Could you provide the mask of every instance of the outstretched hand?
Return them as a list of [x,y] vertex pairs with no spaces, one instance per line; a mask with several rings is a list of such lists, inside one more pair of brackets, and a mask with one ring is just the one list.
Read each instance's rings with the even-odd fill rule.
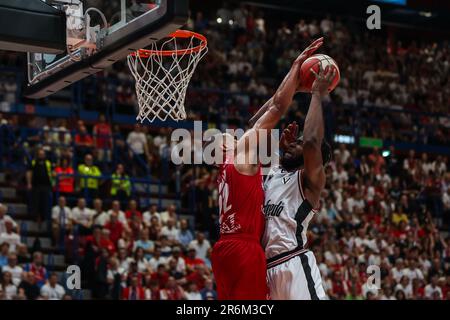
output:
[[311,67],[310,71],[314,74],[316,78],[312,86],[312,94],[314,95],[315,94],[321,96],[319,97],[323,97],[327,95],[329,91],[329,88],[336,74],[336,68],[329,65],[327,65],[324,70],[320,62],[319,65],[319,73],[315,72]]
[[312,42],[297,58],[294,63],[296,63],[300,65],[307,59],[314,54],[314,52],[320,48],[322,46],[323,42],[323,37],[321,37]]
[[298,124],[294,121],[288,125],[288,127],[283,130],[280,141],[280,148],[281,150],[285,150],[288,145],[296,141],[297,139],[298,131],[299,127]]

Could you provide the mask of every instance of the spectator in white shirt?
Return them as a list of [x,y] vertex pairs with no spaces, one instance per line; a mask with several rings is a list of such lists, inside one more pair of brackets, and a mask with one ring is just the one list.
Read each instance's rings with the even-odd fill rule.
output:
[[130,149],[130,155],[133,159],[133,175],[136,176],[140,173],[144,173],[144,168],[147,162],[150,158],[150,154],[148,148],[148,143],[147,138],[140,125],[136,124],[134,128],[134,131],[130,132],[127,138],[127,143]]
[[169,241],[169,242],[173,243],[177,242],[179,235],[180,230],[175,226],[175,220],[171,218],[170,217],[167,221],[167,225],[162,228],[161,230],[161,234],[162,236],[166,236]]
[[134,261],[137,265],[138,272],[144,273],[152,271],[150,269],[150,264],[148,260],[146,259],[144,251],[142,247],[138,247],[135,252],[134,259]]
[[152,270],[157,270],[158,265],[167,263],[167,258],[163,257],[161,254],[161,249],[159,245],[157,247],[156,245],[153,253],[153,257],[150,259],[149,264]]
[[404,270],[405,270],[404,266],[404,262],[402,258],[398,258],[395,263],[395,267],[393,268],[392,269],[392,275],[395,281],[398,282],[400,281],[403,276],[405,276]]
[[116,200],[115,199],[112,203],[112,207],[111,208],[108,212],[108,217],[112,217],[110,216],[114,213],[116,213],[119,221],[126,226],[128,225],[125,213],[120,209],[120,202]]
[[91,228],[93,224],[93,218],[94,214],[92,210],[91,209],[86,207],[86,200],[83,198],[79,198],[77,203],[77,207],[73,208],[72,210],[72,214],[75,226],[76,225],[78,225],[80,234],[86,235],[91,233]]
[[21,280],[23,269],[20,265],[17,264],[17,255],[14,253],[10,253],[8,256],[8,264],[1,269],[2,273],[9,272],[11,273],[14,285],[18,286]]
[[103,226],[108,222],[109,222],[109,217],[108,213],[104,210],[103,209],[103,203],[101,199],[100,198],[96,198],[93,203],[93,207],[94,207],[93,211],[94,213],[93,220],[94,225],[98,225]]
[[10,246],[9,250],[12,252],[16,251],[16,247],[21,244],[20,237],[18,234],[13,231],[13,224],[12,222],[8,220],[9,221],[5,221],[5,232],[1,233],[0,236],[0,244],[4,242],[8,243]]
[[189,243],[189,248],[191,249],[195,249],[197,254],[197,257],[203,260],[206,260],[207,256],[208,249],[211,248],[210,242],[206,239],[204,233],[200,232],[198,232],[195,240],[191,241],[190,245]]
[[405,268],[403,271],[405,275],[409,277],[410,281],[412,281],[417,278],[418,279],[423,280],[424,278],[422,271],[418,268],[418,264],[417,260],[413,259],[411,259],[409,263],[409,267]]
[[17,294],[17,286],[13,284],[12,274],[9,272],[4,272],[2,278],[0,282],[0,293],[3,292],[4,298],[6,300],[12,300]]
[[170,217],[176,221],[177,221],[176,208],[176,206],[172,204],[167,207],[167,210],[160,213],[160,216],[162,224],[166,224]]
[[152,217],[155,216],[161,223],[161,218],[159,213],[157,211],[158,208],[156,204],[151,204],[149,207],[148,211],[145,211],[143,214],[143,222],[148,226],[150,226],[150,222]]
[[181,248],[177,246],[175,246],[172,251],[172,256],[168,259],[171,261],[175,261],[176,263],[176,271],[182,274],[184,274],[186,270],[186,265],[185,261],[183,257],[181,257]]
[[6,205],[0,204],[0,234],[6,231],[5,223],[6,221],[10,221],[12,223],[13,227],[14,230],[18,233],[19,233],[18,226],[16,222],[8,215],[6,214],[8,210],[8,208]]
[[425,286],[425,297],[428,299],[435,299],[435,296],[439,297],[439,299],[442,299],[443,297],[442,291],[440,287],[438,285],[438,277],[439,276],[435,275],[431,278],[431,283]]
[[45,285],[41,287],[41,296],[42,296],[50,300],[61,300],[65,294],[65,290],[61,285],[56,282],[58,282],[58,278],[56,273],[54,273],[50,275],[49,279]]
[[401,290],[405,293],[407,299],[409,299],[411,298],[413,293],[412,291],[412,287],[411,282],[407,276],[403,276],[400,281],[401,282],[397,284],[394,291]]
[[350,153],[347,149],[345,144],[340,144],[338,150],[337,148],[334,152],[336,162],[340,164],[345,165],[347,162],[351,154]]
[[188,285],[188,289],[185,293],[186,299],[189,300],[202,300],[202,298],[197,286],[196,283],[192,282]]
[[72,225],[72,218],[73,220],[72,212],[70,208],[66,206],[66,201],[65,197],[61,196],[58,200],[58,205],[52,208],[52,231],[54,243],[57,244],[61,239],[61,234],[61,230],[71,231]]

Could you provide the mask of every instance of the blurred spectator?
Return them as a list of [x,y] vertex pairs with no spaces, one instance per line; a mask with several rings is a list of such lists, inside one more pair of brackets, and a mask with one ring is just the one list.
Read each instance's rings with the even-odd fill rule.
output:
[[150,204],[150,205],[147,212],[146,210],[143,214],[143,222],[148,226],[150,226],[150,222],[152,217],[156,217],[159,222],[160,218],[160,214],[157,212],[157,208],[158,208],[156,204]]
[[58,277],[56,273],[52,273],[49,277],[48,282],[40,288],[41,295],[47,299],[52,300],[61,300],[65,294],[65,289],[59,284],[58,283]]
[[12,224],[13,228],[16,232],[19,232],[17,223],[14,220],[10,215],[7,215],[8,209],[9,208],[5,205],[0,203],[0,234],[4,232],[6,232],[6,228],[5,223],[8,221]]
[[95,198],[93,204],[93,221],[94,225],[104,226],[109,220],[109,214],[104,210],[103,209],[103,203],[101,199],[99,198]]
[[431,283],[425,286],[425,297],[428,299],[439,299],[439,300],[443,298],[443,294],[441,289],[438,285],[438,276],[434,275],[431,279]]
[[126,199],[130,197],[131,193],[131,183],[129,179],[128,175],[125,174],[124,166],[121,164],[117,164],[116,171],[112,174],[111,179],[111,186],[110,193],[113,198],[119,200],[123,204],[126,200]]
[[139,284],[138,277],[134,276],[131,279],[131,281],[130,286],[127,287],[123,289],[122,298],[124,300],[144,300],[145,298],[145,291],[143,287]]
[[204,288],[200,291],[202,299],[203,300],[217,300],[217,293],[214,289],[214,284],[212,280],[212,279],[209,278],[205,280],[205,284]]
[[198,291],[197,284],[193,282],[188,284],[188,290],[185,291],[185,295],[187,300],[202,300],[202,296],[201,293]]
[[8,257],[9,249],[10,245],[6,242],[1,242],[0,245],[0,269],[8,264]]
[[14,226],[12,222],[8,220],[9,221],[5,221],[4,225],[6,230],[0,234],[0,243],[8,243],[9,245],[9,249],[11,252],[15,252],[17,245],[18,247],[21,243],[20,236],[16,233],[14,231]]
[[204,233],[200,232],[198,232],[195,240],[192,240],[190,244],[189,243],[189,248],[195,250],[198,258],[202,260],[205,260],[207,255],[208,250],[211,248],[210,242],[206,239]]
[[75,179],[74,175],[75,173],[73,169],[70,165],[68,158],[62,158],[61,165],[56,167],[54,171],[55,181],[55,191],[63,195],[73,195],[75,188]]
[[197,265],[201,265],[205,263],[204,260],[200,259],[201,258],[196,257],[196,252],[195,248],[189,247],[188,250],[187,256],[183,259],[185,259],[186,267],[187,265],[188,269],[193,270]]
[[194,237],[190,229],[189,228],[188,221],[185,219],[181,219],[180,222],[180,229],[178,233],[178,238],[177,240],[185,247],[187,247],[194,239]]
[[142,214],[138,209],[138,205],[136,200],[133,199],[129,201],[129,208],[125,213],[125,218],[126,216],[127,220],[131,220],[136,217],[137,219],[138,217],[141,222],[142,218]]
[[91,154],[93,150],[94,145],[94,141],[92,137],[88,132],[86,127],[82,121],[79,121],[78,126],[78,131],[75,136],[75,147],[77,159],[80,160],[84,158],[86,154]]
[[143,176],[146,172],[145,170],[146,166],[146,162],[150,157],[147,138],[140,125],[136,124],[134,128],[134,131],[130,132],[127,138],[127,143],[130,149],[130,156],[133,160],[133,176]]
[[149,263],[152,270],[157,270],[157,269],[159,265],[163,265],[167,263],[167,258],[163,257],[161,254],[161,248],[159,245],[155,245],[155,246],[152,258],[150,259]]
[[160,217],[161,221],[163,224],[167,224],[167,221],[171,218],[175,221],[177,221],[176,206],[172,204],[167,207],[167,210],[160,213]]
[[161,236],[165,236],[169,242],[169,243],[174,244],[176,243],[179,237],[179,234],[180,230],[176,227],[175,220],[171,218],[169,218],[166,225],[162,227],[161,232]]
[[183,288],[179,285],[178,285],[176,281],[173,277],[169,277],[166,285],[165,288],[160,291],[161,299],[162,300],[185,300],[186,297]]
[[36,300],[40,295],[40,289],[36,282],[36,278],[33,272],[25,272],[23,276],[23,278],[18,287],[20,293],[24,295],[25,295],[26,299],[31,300]]
[[52,212],[52,231],[54,244],[59,244],[61,239],[64,239],[65,234],[71,232],[73,220],[72,211],[66,204],[66,199],[64,196],[60,196],[58,200],[58,205],[53,207]]
[[50,210],[50,202],[52,182],[52,165],[50,161],[46,159],[45,151],[42,149],[38,149],[35,159],[33,159],[29,167],[26,175],[27,181],[27,186],[28,190],[31,190],[32,198],[32,202],[31,206],[32,210],[32,214],[36,217],[38,224],[45,219]]
[[78,167],[78,174],[83,176],[79,178],[79,184],[80,194],[90,199],[98,197],[98,191],[100,182],[99,178],[102,174],[99,168],[93,164],[93,158],[91,154],[87,154],[84,158],[84,164],[80,164]]
[[148,228],[144,228],[140,231],[140,235],[139,240],[138,240],[134,242],[134,251],[138,248],[142,248],[144,252],[145,257],[147,260],[151,260],[152,254],[154,250],[155,245],[153,241],[149,239],[149,232]]
[[3,292],[5,301],[6,300],[10,300],[14,299],[18,292],[17,290],[17,286],[13,284],[12,274],[9,272],[5,272],[1,274],[3,275],[2,276],[0,284],[0,292]]
[[158,282],[160,289],[161,289],[165,288],[167,283],[169,279],[169,275],[166,269],[166,268],[165,264],[159,264],[155,270],[151,275],[151,280],[156,281]]
[[94,125],[93,129],[94,145],[96,149],[97,155],[97,162],[111,162],[112,156],[112,152],[111,152],[113,144],[111,126],[106,122],[106,118],[104,114],[99,114],[98,122]]
[[8,257],[8,263],[7,265],[2,267],[1,272],[3,273],[8,272],[11,274],[14,285],[18,286],[21,280],[23,269],[20,265],[18,265],[17,255],[14,253],[10,253]]
[[125,230],[125,228],[121,221],[119,221],[117,212],[112,212],[114,213],[111,213],[109,222],[106,223],[104,227],[108,230],[110,231],[110,237],[111,241],[115,244],[117,244],[118,240],[122,237],[122,235]]
[[92,229],[94,212],[90,208],[86,207],[86,200],[83,198],[79,198],[77,202],[77,206],[72,209],[72,216],[74,225],[78,227],[79,234],[86,235],[92,233]]
[[32,272],[35,276],[36,282],[39,287],[42,287],[45,283],[48,278],[48,274],[46,269],[43,264],[43,256],[41,252],[37,251],[33,253],[33,259],[31,263],[28,263],[24,265],[24,271],[28,272]]
[[145,294],[146,300],[161,300],[161,295],[159,285],[157,281],[151,280],[153,281],[150,281],[146,290],[145,289]]
[[116,200],[115,199],[112,203],[112,208],[108,211],[108,215],[111,216],[114,212],[117,216],[119,221],[125,225],[127,224],[127,220],[125,214],[120,208],[120,202]]

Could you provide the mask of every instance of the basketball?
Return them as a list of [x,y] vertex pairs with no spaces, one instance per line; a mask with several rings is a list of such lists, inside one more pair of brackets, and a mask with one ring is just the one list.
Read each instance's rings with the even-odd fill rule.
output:
[[323,70],[330,65],[336,68],[336,72],[335,77],[332,82],[329,88],[330,93],[337,85],[340,79],[340,75],[339,68],[336,62],[330,57],[326,55],[322,54],[317,54],[310,57],[304,61],[300,69],[300,76],[301,82],[298,91],[307,93],[311,92],[312,85],[316,79],[315,75],[311,72],[311,68],[317,73],[319,73],[319,63],[321,63]]

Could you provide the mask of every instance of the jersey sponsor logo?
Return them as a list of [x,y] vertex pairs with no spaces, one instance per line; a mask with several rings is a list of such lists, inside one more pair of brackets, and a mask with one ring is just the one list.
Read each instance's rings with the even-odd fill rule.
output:
[[277,204],[271,204],[269,199],[266,204],[263,207],[263,211],[266,217],[279,217],[284,208],[284,205],[282,201],[281,201]]
[[287,182],[291,179],[290,175],[289,177],[283,177],[283,183],[286,184],[287,184]]

